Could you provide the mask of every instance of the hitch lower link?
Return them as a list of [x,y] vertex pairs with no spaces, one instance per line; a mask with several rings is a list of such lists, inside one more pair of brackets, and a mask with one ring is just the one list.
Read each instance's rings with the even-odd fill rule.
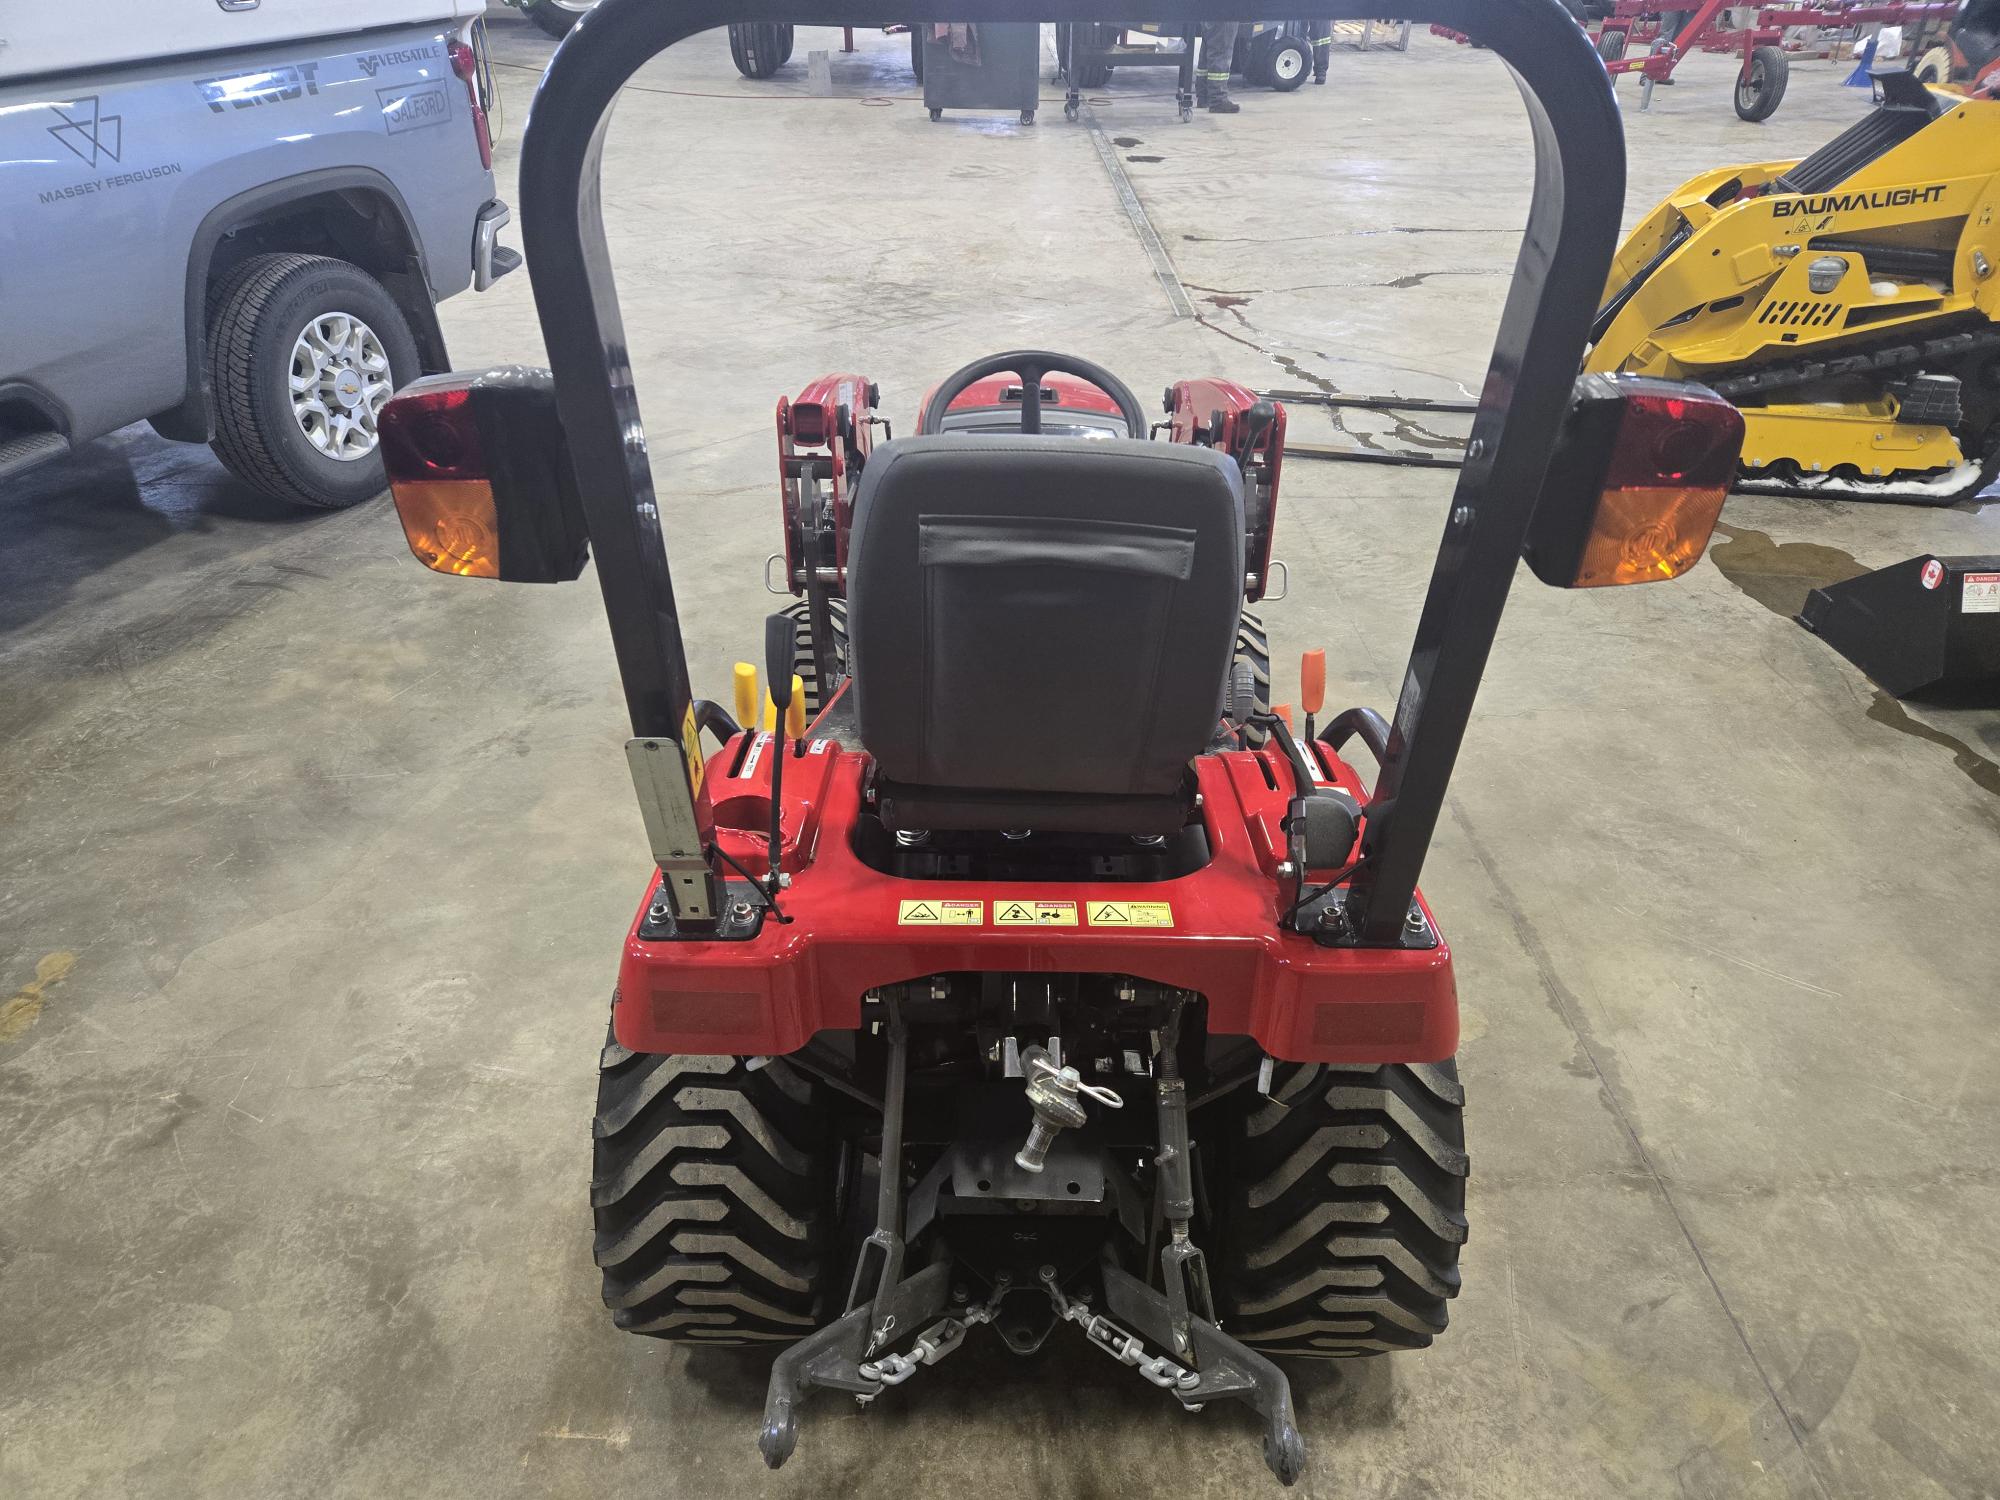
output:
[[[1179,1007],[1159,1038],[1156,1098],[1161,1144],[1156,1163],[1168,1240],[1160,1254],[1167,1291],[1158,1291],[1106,1259],[1099,1269],[1107,1308],[1100,1313],[1084,1293],[1065,1294],[1055,1265],[1041,1266],[1038,1278],[1059,1320],[1077,1324],[1087,1341],[1196,1413],[1213,1400],[1242,1399],[1265,1419],[1264,1460],[1287,1487],[1303,1473],[1306,1456],[1286,1376],[1273,1362],[1222,1331],[1214,1316],[1205,1262],[1188,1233],[1194,1209],[1185,1087],[1177,1068]],[[960,1348],[972,1326],[997,1321],[1003,1301],[1016,1290],[1005,1273],[997,1277],[986,1302],[950,1308],[952,1262],[947,1252],[905,1280],[901,1162],[908,1033],[900,1013],[891,1005],[876,1229],[864,1243],[845,1315],[782,1351],[772,1367],[759,1446],[768,1467],[779,1468],[797,1447],[799,1407],[814,1389],[844,1390],[864,1406]],[[1046,1140],[1030,1139],[1018,1164],[1032,1171],[1058,1130],[1072,1127],[1078,1091],[1072,1070],[1024,1055],[1037,1126],[1050,1125]],[[909,1328],[921,1329],[903,1353],[892,1350]]]

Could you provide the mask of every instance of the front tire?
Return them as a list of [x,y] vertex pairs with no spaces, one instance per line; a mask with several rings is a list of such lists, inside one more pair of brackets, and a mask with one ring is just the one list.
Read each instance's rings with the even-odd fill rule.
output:
[[767,79],[775,74],[790,54],[791,46],[786,34],[789,29],[776,23],[732,23],[727,27],[732,61],[743,76],[755,80]]
[[1464,1187],[1469,1167],[1463,1147],[1462,1092],[1453,1062],[1419,1065],[1276,1064],[1269,1098],[1253,1096],[1243,1110],[1220,1176],[1222,1269],[1216,1288],[1225,1327],[1252,1347],[1277,1356],[1336,1358],[1422,1348],[1446,1328],[1448,1301],[1459,1291],[1458,1249],[1465,1241]]
[[778,1058],[751,1072],[740,1058],[633,1053],[612,1037],[601,1057],[591,1198],[596,1231],[593,1251],[616,1327],[675,1342],[730,1345],[792,1342],[819,1325],[826,1311],[824,1267],[830,1223],[830,1132],[810,1079]]
[[1302,39],[1287,36],[1279,40],[1263,61],[1262,72],[1265,80],[1272,89],[1282,93],[1297,90],[1311,74],[1313,65],[1311,50]]
[[419,374],[419,352],[402,312],[377,280],[349,262],[321,256],[280,254],[251,257],[228,272],[212,295],[207,347],[215,426],[212,449],[232,474],[266,493],[302,506],[331,510],[349,507],[379,494],[387,484],[376,435],[376,418],[391,392]]

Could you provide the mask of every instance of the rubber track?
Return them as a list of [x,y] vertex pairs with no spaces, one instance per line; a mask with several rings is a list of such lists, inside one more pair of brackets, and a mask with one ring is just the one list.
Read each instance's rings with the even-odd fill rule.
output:
[[1352,1066],[1277,1064],[1270,1098],[1251,1098],[1229,1168],[1220,1295],[1225,1326],[1238,1338],[1268,1353],[1321,1359],[1426,1347],[1447,1325],[1447,1302],[1459,1291],[1458,1248],[1467,1240],[1463,1187],[1470,1167],[1462,1145],[1462,1092],[1452,1062],[1428,1065]]
[[308,506],[325,509],[323,502],[299,488],[274,459],[254,421],[253,344],[266,307],[290,276],[321,264],[344,264],[326,257],[297,254],[253,256],[231,269],[216,288],[211,305],[216,309],[208,337],[209,372],[215,416],[213,450],[230,471],[250,485]]
[[778,1059],[753,1072],[737,1058],[632,1053],[612,1040],[601,1058],[591,1198],[596,1226],[594,1257],[602,1271],[604,1299],[618,1328],[675,1341],[733,1344],[794,1340],[817,1325],[822,1311],[818,1282],[824,1232],[825,1136],[808,1081]]

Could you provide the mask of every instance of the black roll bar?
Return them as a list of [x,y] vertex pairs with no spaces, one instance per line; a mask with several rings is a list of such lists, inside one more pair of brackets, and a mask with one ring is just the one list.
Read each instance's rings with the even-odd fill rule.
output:
[[[1607,75],[1591,43],[1557,0],[1334,0],[1331,17],[1441,23],[1488,46],[1513,72],[1527,109],[1534,144],[1534,184],[1528,221],[1370,804],[1363,865],[1355,876],[1349,910],[1362,943],[1392,945],[1402,941],[1406,917],[1612,259],[1624,197],[1623,130]],[[533,104],[521,160],[522,223],[527,258],[635,735],[681,751],[684,803],[666,810],[672,824],[696,827],[694,736],[683,735],[693,695],[602,216],[601,155],[615,96],[639,67],[677,41],[732,21],[865,26],[931,21],[1194,22],[1193,14],[1110,0],[901,0],[819,5],[779,0],[603,0],[560,44]],[[697,926],[717,910],[714,874],[704,900],[684,881],[670,887],[679,914]],[[1261,0],[1202,0],[1200,19],[1261,19],[1268,8]]]

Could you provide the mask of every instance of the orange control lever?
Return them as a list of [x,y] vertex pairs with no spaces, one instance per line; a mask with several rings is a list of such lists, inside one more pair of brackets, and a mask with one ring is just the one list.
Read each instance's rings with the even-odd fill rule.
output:
[[1305,651],[1302,657],[1300,702],[1308,715],[1317,715],[1324,707],[1326,658],[1324,650]]

